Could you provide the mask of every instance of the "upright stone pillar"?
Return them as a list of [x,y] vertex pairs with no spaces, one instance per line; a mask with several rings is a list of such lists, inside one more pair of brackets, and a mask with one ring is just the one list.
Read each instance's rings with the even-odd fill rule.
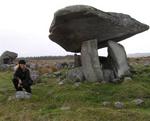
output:
[[113,68],[113,72],[114,71],[117,78],[120,78],[124,76],[129,76],[130,74],[130,69],[128,64],[127,57],[125,50],[123,46],[115,42],[111,41],[109,41],[108,44],[108,54],[111,64]]
[[81,59],[83,70],[84,75],[87,81],[91,82],[102,81],[104,80],[102,69],[100,65],[98,54],[97,47],[97,40],[95,39],[91,40],[85,41],[82,43],[81,50]]

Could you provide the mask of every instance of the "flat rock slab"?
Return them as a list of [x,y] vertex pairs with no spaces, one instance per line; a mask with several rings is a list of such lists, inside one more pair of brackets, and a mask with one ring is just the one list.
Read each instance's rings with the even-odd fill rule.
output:
[[33,94],[23,91],[17,91],[15,95],[16,99],[30,99],[32,95]]
[[143,24],[132,18],[128,15],[120,13],[106,12],[104,12],[95,8],[90,6],[80,5],[74,5],[76,6],[71,6],[58,10],[55,14],[49,31],[50,33],[49,38],[64,48],[65,50],[73,52],[80,52],[81,50],[81,46],[83,41],[95,39],[99,40],[98,41],[98,49],[107,46],[107,41],[110,40],[117,42],[123,40],[136,34],[144,31],[149,29],[149,26]]

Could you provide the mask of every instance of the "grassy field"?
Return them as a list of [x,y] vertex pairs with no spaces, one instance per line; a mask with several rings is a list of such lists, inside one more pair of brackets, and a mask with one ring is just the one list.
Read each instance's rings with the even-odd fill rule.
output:
[[[122,83],[118,84],[114,84],[108,83],[110,84],[90,83],[83,83],[79,86],[75,86],[74,84],[70,84],[58,85],[57,78],[53,78],[41,77],[41,83],[32,86],[33,94],[32,99],[22,100],[10,99],[14,96],[15,92],[11,81],[12,77],[12,71],[0,72],[0,121],[150,121],[150,66],[146,66],[146,67],[138,65],[133,69],[137,70],[133,73],[132,81],[126,81]],[[120,101],[124,103],[125,107],[122,109],[116,109],[113,102]],[[133,102],[133,100],[139,98],[143,99],[145,103],[140,106],[136,106]],[[104,106],[101,104],[105,101],[109,101],[112,103],[108,106]]]

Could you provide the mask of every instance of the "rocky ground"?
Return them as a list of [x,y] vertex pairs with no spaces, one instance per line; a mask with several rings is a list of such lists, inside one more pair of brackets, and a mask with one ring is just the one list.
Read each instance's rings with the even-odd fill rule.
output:
[[[110,121],[108,120],[115,121],[150,121],[150,62],[150,58],[130,58],[129,61],[132,68],[132,74],[133,74],[131,78],[125,78],[123,82],[117,84],[109,83],[95,83],[77,82],[75,83],[62,81],[61,77],[68,71],[68,68],[62,68],[58,70],[48,71],[40,71],[40,68],[32,67],[34,71],[35,70],[39,72],[38,81],[32,86],[33,94],[31,99],[21,100],[17,100],[14,95],[15,91],[11,82],[13,72],[10,68],[7,70],[0,71],[0,121]],[[41,64],[49,66],[46,68],[50,69],[54,66],[56,68],[55,64],[50,64],[49,65],[50,61],[42,60],[44,62],[38,61],[37,65]],[[29,61],[34,65],[35,61]],[[66,62],[65,60],[60,62]]]

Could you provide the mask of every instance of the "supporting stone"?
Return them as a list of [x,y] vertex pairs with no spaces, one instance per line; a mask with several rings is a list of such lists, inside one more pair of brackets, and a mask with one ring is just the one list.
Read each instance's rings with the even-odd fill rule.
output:
[[81,50],[81,59],[83,70],[84,75],[87,81],[91,82],[102,81],[104,80],[102,69],[100,65],[98,54],[97,47],[97,40],[95,39],[91,40],[89,40],[82,43]]
[[76,54],[74,54],[74,67],[80,67],[81,65],[81,56]]
[[127,56],[125,50],[123,46],[115,42],[111,41],[109,41],[108,44],[108,57],[110,60],[111,64],[113,68],[114,73],[115,71],[116,78],[120,78],[124,76],[130,75],[130,70],[127,60]]

